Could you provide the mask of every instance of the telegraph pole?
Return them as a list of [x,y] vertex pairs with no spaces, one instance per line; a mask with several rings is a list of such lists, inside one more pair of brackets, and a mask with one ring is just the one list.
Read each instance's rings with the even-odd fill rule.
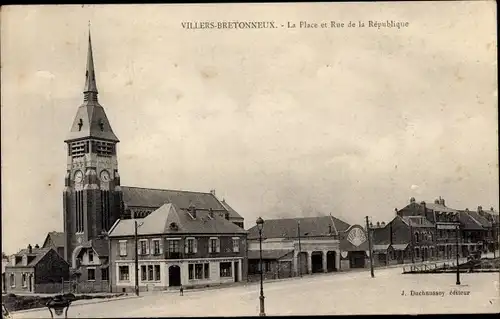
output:
[[298,240],[299,250],[298,259],[299,263],[298,267],[299,269],[299,273],[300,277],[302,277],[301,264],[301,240],[300,225],[300,221],[298,221]]
[[370,217],[366,216],[366,224],[368,237],[369,247],[370,269],[371,273],[371,277],[374,278],[373,257],[372,255],[373,253],[372,243],[371,230],[369,224],[369,218]]
[[139,296],[139,274],[138,255],[138,224],[136,219],[134,222],[134,226],[135,231],[134,231],[135,251],[135,292],[136,296]]
[[411,255],[412,263],[413,265],[415,263],[414,256],[415,258],[414,254],[415,250],[414,249],[413,232],[412,225],[412,220],[410,217],[409,219],[410,235],[411,251]]

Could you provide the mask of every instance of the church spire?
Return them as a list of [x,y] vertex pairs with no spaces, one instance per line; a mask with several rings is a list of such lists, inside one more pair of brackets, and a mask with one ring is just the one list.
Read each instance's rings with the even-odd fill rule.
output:
[[95,72],[93,58],[92,46],[90,28],[90,21],[89,24],[89,37],[88,48],[87,59],[86,74],[86,78],[84,90],[84,101],[97,101],[97,94],[98,94],[95,76]]

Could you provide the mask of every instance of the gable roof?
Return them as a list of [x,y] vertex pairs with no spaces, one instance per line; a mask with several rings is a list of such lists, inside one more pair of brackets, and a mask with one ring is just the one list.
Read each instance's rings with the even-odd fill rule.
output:
[[[317,217],[285,218],[283,219],[270,219],[264,221],[262,232],[263,237],[268,238],[294,238],[298,237],[298,224],[300,221],[300,227],[301,237],[330,236],[329,224],[331,227],[332,234],[337,234],[348,229],[350,225],[332,216],[319,216]],[[257,224],[248,230],[248,239],[254,239],[259,238]]]
[[18,257],[24,257],[22,256],[34,257],[27,265],[27,266],[22,265],[22,260],[19,262],[15,264],[15,266],[8,265],[5,267],[33,267],[37,265],[49,251],[53,250],[56,251],[52,248],[32,248],[32,252],[30,253],[28,249],[21,249],[18,253],[13,256]]
[[215,211],[227,211],[224,207],[213,194],[209,193],[176,190],[158,189],[122,186],[123,203],[130,207],[143,207],[158,208],[167,203],[171,203],[182,209],[187,209],[192,204],[198,209],[205,209],[207,210],[211,208]]
[[467,210],[462,210],[459,212],[468,214],[469,216],[482,226],[487,228],[492,226],[492,223],[483,216],[481,216],[478,212],[474,211],[472,211],[465,209]]
[[[110,231],[109,237],[134,236],[134,224],[136,220],[139,224],[138,231],[138,235],[178,234],[244,234],[246,231],[227,220],[215,214],[211,218],[208,211],[197,211],[195,220],[186,210],[182,210],[173,204],[169,203],[163,205],[144,218],[132,220],[134,219],[119,220]],[[177,224],[178,229],[174,230],[169,227],[173,223]]]
[[225,200],[224,198],[221,202],[220,200],[220,202],[224,208],[228,211],[229,215],[230,218],[237,219],[243,219],[243,217],[234,210]]
[[461,225],[464,229],[473,230],[480,230],[484,229],[480,222],[473,218],[469,213],[464,211],[460,211],[459,214],[459,221]]
[[53,231],[48,233],[42,247],[47,248],[49,248],[47,246],[49,239],[50,239],[54,247],[64,247],[65,237],[64,232],[61,232]]

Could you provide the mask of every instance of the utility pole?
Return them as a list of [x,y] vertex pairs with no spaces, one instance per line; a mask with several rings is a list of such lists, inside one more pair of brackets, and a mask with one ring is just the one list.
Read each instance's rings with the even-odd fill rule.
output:
[[371,273],[371,277],[374,278],[373,257],[372,254],[373,254],[372,241],[371,231],[369,223],[369,218],[370,217],[366,216],[366,224],[368,237],[369,247],[370,268]]
[[134,220],[134,230],[135,252],[135,292],[136,296],[139,296],[139,274],[138,255],[138,225],[137,220]]
[[412,264],[416,263],[415,262],[414,257],[415,259],[414,253],[415,253],[413,237],[412,220],[410,217],[408,220],[409,221],[410,233],[411,252],[411,256]]
[[458,214],[457,216],[456,235],[456,270],[457,268],[456,275],[456,285],[460,285],[460,278],[459,259],[459,238],[460,226],[458,218]]
[[301,240],[300,225],[300,221],[298,221],[298,238],[299,252],[298,256],[299,266],[298,264],[299,273],[300,277],[302,277],[302,273],[301,266],[302,262],[301,261]]

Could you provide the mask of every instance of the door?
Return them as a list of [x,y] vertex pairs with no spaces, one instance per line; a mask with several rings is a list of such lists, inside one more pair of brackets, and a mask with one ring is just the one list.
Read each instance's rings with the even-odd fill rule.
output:
[[33,274],[30,274],[29,277],[29,291],[32,292],[33,292]]
[[174,287],[181,286],[181,275],[180,268],[178,265],[174,265],[169,267],[169,272],[168,270],[169,278],[169,286]]
[[238,282],[239,280],[239,261],[235,261],[234,264],[234,276],[235,282]]

